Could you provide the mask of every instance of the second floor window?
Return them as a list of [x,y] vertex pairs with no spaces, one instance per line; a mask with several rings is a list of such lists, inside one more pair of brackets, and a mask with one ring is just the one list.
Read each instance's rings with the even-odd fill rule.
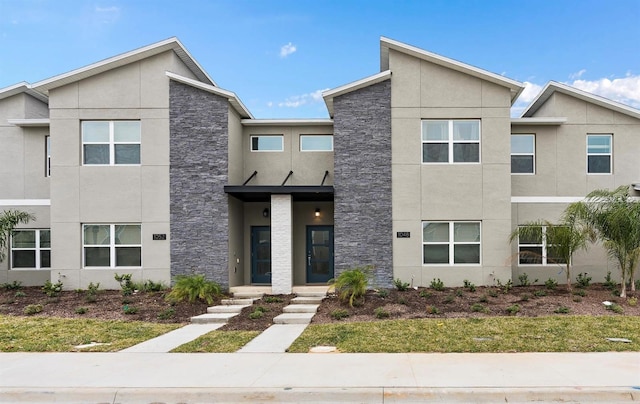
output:
[[511,174],[535,174],[535,136],[532,134],[511,134]]
[[612,134],[591,134],[587,136],[587,174],[612,174]]
[[83,165],[140,165],[140,158],[141,129],[139,121],[82,121],[82,126]]
[[480,120],[422,120],[422,163],[480,163]]

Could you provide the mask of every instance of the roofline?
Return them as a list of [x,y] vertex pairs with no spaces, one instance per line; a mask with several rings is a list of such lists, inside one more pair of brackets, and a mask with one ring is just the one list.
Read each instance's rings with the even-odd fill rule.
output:
[[50,123],[50,118],[33,118],[31,119],[9,119],[6,121],[10,124],[20,127],[49,127]]
[[253,116],[250,112],[244,105],[241,100],[237,97],[235,93],[192,79],[167,71],[165,73],[170,79],[208,92],[228,99],[230,103],[243,118],[249,118],[253,119]]
[[48,97],[45,95],[33,89],[31,85],[27,82],[23,82],[25,81],[19,83],[0,89],[0,100],[22,93],[25,93],[45,103],[48,103]]
[[53,77],[35,83],[31,86],[44,93],[48,93],[49,90],[83,79],[87,78],[114,68],[122,66],[171,50],[185,63],[198,79],[203,82],[211,84],[215,86],[215,83],[176,37],[172,37],[165,40],[108,58],[100,61]]
[[633,117],[640,120],[640,110],[618,102],[576,88],[565,84],[553,81],[549,81],[538,95],[522,113],[520,118],[525,118],[530,117],[557,91],[577,98]]
[[381,70],[389,70],[388,49],[392,49],[444,67],[476,77],[502,86],[507,87],[511,90],[511,102],[513,104],[525,87],[523,83],[517,81],[462,62],[439,55],[395,40],[382,36],[380,37],[381,51]]
[[242,125],[247,126],[333,126],[333,119],[242,119],[241,121]]
[[514,126],[532,125],[547,126],[558,126],[563,124],[567,122],[567,117],[532,117],[530,118],[511,118],[511,125]]
[[333,116],[333,99],[336,97],[370,86],[387,80],[391,78],[391,73],[390,69],[385,71],[381,72],[333,89],[328,90],[323,92],[322,95],[329,111],[330,116]]

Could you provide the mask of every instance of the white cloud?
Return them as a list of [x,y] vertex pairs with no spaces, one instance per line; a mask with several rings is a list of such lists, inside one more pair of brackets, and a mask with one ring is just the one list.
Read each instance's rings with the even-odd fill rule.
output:
[[531,101],[535,99],[542,89],[542,86],[528,81],[524,81],[525,88],[520,95],[516,102],[511,109],[511,117],[519,117]]
[[268,101],[270,102],[267,102],[267,105],[270,109],[273,105],[273,102],[272,101]]
[[586,69],[581,69],[581,70],[575,73],[570,74],[569,77],[571,80],[575,80],[580,78],[585,72],[586,74]]
[[633,75],[629,73],[623,78],[613,78],[615,79],[604,78],[593,80],[575,80],[567,84],[579,89],[625,104],[629,105],[636,108],[640,108],[640,75]]
[[283,58],[287,57],[288,55],[292,54],[297,51],[297,47],[290,42],[289,43],[281,47],[280,52],[280,57]]
[[94,10],[95,14],[95,20],[102,23],[107,24],[114,23],[119,19],[121,10],[118,6],[109,6],[105,7],[95,6]]
[[283,102],[279,102],[278,105],[280,107],[297,108],[303,105],[320,102],[323,100],[322,95],[323,92],[328,90],[328,88],[314,91],[313,92],[300,95],[297,95],[286,98]]

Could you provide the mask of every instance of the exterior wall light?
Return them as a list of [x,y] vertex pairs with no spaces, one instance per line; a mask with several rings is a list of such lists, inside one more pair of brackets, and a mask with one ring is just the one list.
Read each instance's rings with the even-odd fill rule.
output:
[[315,210],[315,217],[319,217],[320,215],[320,210],[321,209],[317,208]]
[[269,209],[267,208],[265,208],[262,213],[263,217],[267,218],[268,216],[269,218]]

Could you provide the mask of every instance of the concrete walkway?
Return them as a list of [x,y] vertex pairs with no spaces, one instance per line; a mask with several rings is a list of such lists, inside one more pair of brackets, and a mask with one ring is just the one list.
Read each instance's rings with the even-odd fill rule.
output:
[[120,351],[124,353],[164,353],[169,352],[175,348],[188,342],[190,342],[207,333],[217,329],[225,325],[224,323],[213,323],[209,324],[190,324],[154,338]]
[[302,333],[309,324],[276,324],[271,326],[239,350],[238,353],[284,353],[288,348]]
[[142,403],[275,402],[369,402],[374,403],[405,402],[556,402],[560,401],[622,403],[640,399],[640,353],[547,353],[497,354],[182,354],[124,353],[0,353],[0,402],[19,403],[66,402]]

